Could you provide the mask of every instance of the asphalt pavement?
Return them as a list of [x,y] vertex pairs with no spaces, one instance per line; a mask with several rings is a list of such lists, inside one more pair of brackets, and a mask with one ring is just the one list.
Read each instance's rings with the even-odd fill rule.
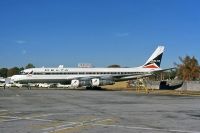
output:
[[4,90],[1,87],[0,92],[0,133],[134,133],[150,133],[148,132],[157,133],[200,133],[200,97],[184,96],[159,95],[145,94],[136,94],[132,91],[106,91],[84,90],[50,90],[46,89],[42,90],[12,89],[13,88]]

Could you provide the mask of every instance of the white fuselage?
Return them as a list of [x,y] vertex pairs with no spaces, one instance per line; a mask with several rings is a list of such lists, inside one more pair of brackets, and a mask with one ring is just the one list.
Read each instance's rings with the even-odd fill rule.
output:
[[69,83],[72,79],[78,79],[83,78],[85,79],[93,77],[106,77],[104,78],[114,77],[113,81],[119,81],[132,79],[136,78],[141,75],[148,74],[156,70],[154,69],[145,68],[139,67],[135,67],[137,68],[33,68],[24,70],[20,75],[15,75],[11,77],[11,80],[14,82],[25,83],[60,83],[65,84]]

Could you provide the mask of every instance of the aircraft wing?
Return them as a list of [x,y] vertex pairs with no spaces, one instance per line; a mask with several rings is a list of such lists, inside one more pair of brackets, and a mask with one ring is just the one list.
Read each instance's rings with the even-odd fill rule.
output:
[[115,81],[123,81],[132,80],[145,77],[148,77],[154,74],[150,73],[145,73],[147,74],[134,75],[124,76],[120,78],[115,78]]
[[75,78],[78,80],[83,80],[87,81],[85,80],[90,80],[94,78],[98,78],[102,80],[111,80],[115,82],[121,81],[132,80],[145,77],[148,77],[154,74],[152,73],[146,73],[142,74],[134,75],[129,74],[123,75],[114,75],[100,76],[93,76],[85,77]]
[[164,69],[156,70],[153,72],[162,72],[170,70],[177,69],[176,67],[172,67],[174,68],[170,68]]

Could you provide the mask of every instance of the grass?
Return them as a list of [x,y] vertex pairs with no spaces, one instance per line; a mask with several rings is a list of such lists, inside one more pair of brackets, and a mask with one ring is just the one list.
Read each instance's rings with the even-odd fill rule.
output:
[[101,87],[104,88],[106,90],[133,90],[133,88],[131,88],[127,87],[128,83],[127,85],[127,81],[122,81],[124,82],[117,82],[113,85],[108,85]]

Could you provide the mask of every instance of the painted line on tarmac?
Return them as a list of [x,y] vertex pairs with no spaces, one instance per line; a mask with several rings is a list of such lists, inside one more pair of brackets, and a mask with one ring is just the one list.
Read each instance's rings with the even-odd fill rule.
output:
[[96,122],[99,123],[100,123],[108,121],[112,121],[112,119],[104,119]]
[[0,116],[0,118],[13,119],[21,119],[21,117],[17,117],[9,116]]
[[52,127],[46,128],[41,130],[45,131],[42,133],[49,133],[56,132],[64,130],[71,129],[79,127],[86,125],[92,125],[93,122],[99,122],[97,121],[103,119],[101,118],[95,118],[95,119],[83,121],[81,122],[68,122],[68,124],[65,124],[54,127]]
[[0,118],[9,119],[11,120],[6,120],[0,121],[1,122],[6,122],[10,121],[8,122],[20,120],[25,120],[38,121],[50,122],[53,120],[41,119],[37,119],[30,117],[20,117],[6,116],[0,116]]
[[21,118],[25,120],[38,121],[48,122],[52,122],[54,120],[43,119],[39,119],[28,117],[24,117],[26,118]]
[[112,125],[98,124],[91,124],[97,126],[109,127],[124,128],[130,129],[143,130],[159,131],[161,131],[173,132],[182,133],[200,133],[199,131],[192,131],[182,130],[164,129],[153,128],[143,127],[128,126],[118,125]]
[[0,122],[9,122],[21,120],[21,118],[19,117],[5,116],[0,116],[0,118],[7,119],[5,120],[1,120]]
[[71,123],[65,124],[54,127],[51,127],[43,129],[41,130],[46,131],[43,133],[49,133],[59,131],[70,128],[75,128],[72,126],[80,124],[78,123],[73,122]]
[[[49,113],[51,114],[43,114],[34,116],[34,118],[43,117],[53,116],[55,114]],[[32,118],[33,118],[33,117],[32,116]]]
[[[69,113],[52,113],[42,114],[34,117],[45,117],[59,115],[66,115],[71,114],[71,112],[67,112]],[[74,114],[82,114],[80,113],[72,113]],[[87,114],[86,112],[85,114]],[[90,114],[89,112],[88,114]]]
[[1,122],[11,122],[19,120],[20,119],[11,119],[9,120],[4,120],[0,121]]
[[0,112],[7,112],[9,110],[0,110]]

